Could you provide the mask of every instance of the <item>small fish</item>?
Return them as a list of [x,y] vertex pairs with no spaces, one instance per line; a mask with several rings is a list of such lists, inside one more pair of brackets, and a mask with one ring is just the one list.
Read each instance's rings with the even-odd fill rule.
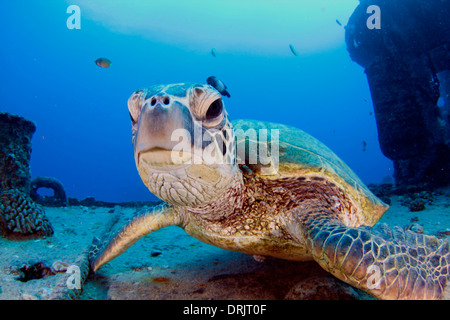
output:
[[227,89],[227,86],[220,80],[216,77],[215,76],[211,76],[206,79],[207,83],[213,87],[218,91],[224,96],[230,97],[230,95],[226,89]]
[[340,26],[342,26],[342,23],[337,19],[336,18],[336,23]]
[[292,44],[289,44],[289,47],[292,53],[296,56],[298,56],[298,53],[295,49]]
[[211,53],[213,57],[216,57],[216,52],[215,48],[212,48]]
[[363,152],[365,152],[366,151],[367,143],[368,142],[364,141],[362,142],[363,146]]
[[371,117],[373,114],[372,110],[369,114]]
[[94,61],[95,62],[97,66],[105,68],[109,68],[111,63],[111,61],[109,59],[105,58],[99,58]]

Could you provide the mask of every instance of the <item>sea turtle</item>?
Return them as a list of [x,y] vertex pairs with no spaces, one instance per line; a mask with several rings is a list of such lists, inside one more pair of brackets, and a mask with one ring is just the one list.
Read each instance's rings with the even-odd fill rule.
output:
[[299,129],[280,124],[251,120],[230,121],[219,92],[207,84],[183,83],[184,84],[159,85],[135,91],[127,102],[131,119],[135,162],[141,178],[148,189],[165,203],[145,213],[137,215],[117,233],[102,241],[95,238],[89,255],[90,267],[93,272],[122,253],[140,238],[165,226],[177,225],[199,240],[228,250],[237,251],[260,257],[272,257],[296,261],[313,260],[336,277],[379,298],[386,299],[439,299],[443,297],[449,274],[449,242],[397,228],[391,229],[385,224],[372,228],[389,207],[373,195],[344,162],[322,143]]

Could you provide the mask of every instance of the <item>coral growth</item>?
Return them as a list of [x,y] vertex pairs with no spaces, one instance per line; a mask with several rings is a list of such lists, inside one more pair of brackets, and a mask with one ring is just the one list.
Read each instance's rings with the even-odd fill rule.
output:
[[53,235],[53,229],[46,217],[43,209],[22,192],[15,190],[0,191],[0,234],[4,237],[11,240],[24,240]]
[[411,212],[416,212],[421,211],[426,209],[426,204],[430,205],[433,203],[433,199],[435,195],[439,194],[438,192],[424,191],[420,191],[422,192],[409,193],[403,196],[400,204],[409,208]]
[[29,189],[30,179],[29,164],[31,157],[31,142],[32,136],[36,129],[34,123],[18,116],[2,112],[0,114],[0,190],[16,189],[28,193]]
[[416,212],[425,210],[425,201],[422,199],[414,199],[414,200],[410,202],[408,206],[411,212]]
[[22,117],[2,112],[0,114],[0,234],[8,239],[17,240],[23,240],[52,235],[53,231],[52,226],[46,218],[44,210],[36,204],[28,196],[30,189],[30,175],[29,164],[31,157],[31,140],[36,128],[34,123]]

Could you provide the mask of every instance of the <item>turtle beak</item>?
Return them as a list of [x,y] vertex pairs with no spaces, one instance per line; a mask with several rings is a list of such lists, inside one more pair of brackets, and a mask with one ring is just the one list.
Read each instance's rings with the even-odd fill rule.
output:
[[180,150],[179,136],[183,135],[183,143],[187,145],[182,148],[191,147],[191,141],[189,136],[190,128],[189,123],[190,117],[186,117],[183,111],[183,106],[176,102],[171,102],[167,96],[157,96],[146,102],[142,109],[137,125],[136,133],[133,145],[136,164],[140,166],[142,161],[151,166],[162,167],[177,164],[181,164],[186,162],[187,154],[180,154],[174,159],[174,150]]

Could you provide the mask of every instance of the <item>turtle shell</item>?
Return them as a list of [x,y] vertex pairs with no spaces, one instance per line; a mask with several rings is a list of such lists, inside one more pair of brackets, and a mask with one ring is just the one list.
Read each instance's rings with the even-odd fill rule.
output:
[[297,128],[281,124],[251,120],[236,120],[232,122],[236,138],[236,149],[238,162],[247,166],[260,178],[273,180],[300,177],[321,181],[326,181],[340,188],[353,204],[351,214],[352,218],[345,222],[351,226],[368,225],[373,226],[389,207],[373,194],[352,170],[330,149],[312,136]]

